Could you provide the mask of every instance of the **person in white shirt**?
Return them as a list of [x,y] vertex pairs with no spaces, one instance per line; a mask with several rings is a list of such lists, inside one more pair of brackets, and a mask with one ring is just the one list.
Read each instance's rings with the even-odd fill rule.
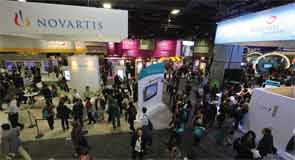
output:
[[142,128],[143,126],[143,128],[148,126],[149,124],[149,120],[147,114],[146,115],[147,109],[144,107],[142,110],[143,114],[141,118]]
[[19,117],[18,111],[19,113],[18,109],[19,111],[17,104],[16,96],[13,96],[8,107],[8,120],[10,121],[12,128],[16,128],[18,125],[22,130],[24,126],[24,125],[18,122],[19,120],[18,116]]
[[73,95],[72,93],[73,100],[74,102],[79,99],[82,99],[79,93],[76,89],[73,89]]
[[143,107],[142,112],[143,114],[141,120],[143,132],[144,136],[146,140],[147,145],[150,146],[152,145],[152,134],[153,126],[147,114],[147,108]]
[[141,128],[137,129],[137,130],[132,137],[131,141],[132,153],[132,160],[136,160],[138,158],[140,160],[144,159],[143,158],[143,157],[145,150],[145,138],[143,136],[143,130]]

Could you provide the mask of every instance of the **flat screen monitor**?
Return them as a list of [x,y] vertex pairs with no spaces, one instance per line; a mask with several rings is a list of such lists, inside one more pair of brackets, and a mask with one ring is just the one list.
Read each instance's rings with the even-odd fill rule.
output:
[[141,40],[140,41],[140,49],[143,50],[153,50],[154,48],[154,41],[152,40],[147,39],[143,39]]
[[157,95],[158,83],[153,83],[149,85],[144,88],[144,89],[143,95],[144,101],[148,101],[149,100],[155,96]]
[[193,55],[194,42],[192,41],[182,41],[182,48],[181,55],[182,57],[191,56]]
[[8,72],[12,72],[13,71],[14,63],[9,61],[5,61],[6,68]]
[[64,76],[67,81],[70,81],[71,79],[71,75],[69,70],[65,70],[64,72]]
[[272,64],[265,64],[264,63],[263,68],[271,68],[272,66]]

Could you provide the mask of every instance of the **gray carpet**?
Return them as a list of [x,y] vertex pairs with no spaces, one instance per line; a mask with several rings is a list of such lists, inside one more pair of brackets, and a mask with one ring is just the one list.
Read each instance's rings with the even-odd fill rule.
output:
[[[92,148],[90,154],[97,159],[130,159],[131,156],[130,151],[130,141],[131,137],[130,133],[117,133],[119,134],[114,134],[91,136],[87,138]],[[209,159],[212,160],[214,159],[231,160],[233,156],[233,153],[231,147],[226,147],[217,145],[214,141],[215,129],[211,129],[210,133],[204,137],[199,146],[194,146],[190,132],[186,132],[183,138],[183,146],[186,153],[194,159],[203,160]],[[54,158],[56,160],[74,159],[72,156],[74,150],[71,141],[63,139],[50,139],[52,140],[47,140],[28,142],[24,144],[25,147],[29,152],[34,160],[46,160],[50,158]],[[153,145],[145,157],[147,159],[168,159],[167,143],[169,138],[169,130],[163,130],[161,131],[155,131],[153,139]]]

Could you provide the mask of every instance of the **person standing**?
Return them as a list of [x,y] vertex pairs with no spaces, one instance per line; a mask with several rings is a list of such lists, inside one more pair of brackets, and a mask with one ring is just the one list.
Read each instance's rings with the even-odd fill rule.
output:
[[27,152],[22,146],[22,142],[19,136],[20,136],[20,129],[19,127],[15,128],[10,128],[10,125],[8,124],[4,124],[0,127],[2,128],[1,144],[2,152],[3,150],[2,154],[6,156],[7,159],[14,159],[16,156],[16,154],[20,154],[23,159],[26,160],[31,160],[31,158],[29,154]]
[[98,114],[98,118],[100,121],[104,121],[105,117],[104,119],[105,102],[104,96],[99,92],[98,92],[96,97],[95,100],[94,105],[96,110]]
[[83,94],[83,96],[84,100],[88,98],[91,98],[92,94],[91,90],[90,92],[90,88],[91,87],[87,86],[86,85],[85,90]]
[[82,127],[83,125],[83,104],[81,99],[76,99],[74,102],[73,110],[72,111],[74,120],[79,122]]
[[66,129],[69,129],[69,124],[68,119],[71,112],[71,110],[64,104],[65,102],[64,98],[61,98],[59,104],[58,109],[57,107],[58,118],[62,119],[61,120],[62,128],[65,132]]
[[129,127],[131,131],[132,129],[133,133],[134,131],[135,133],[134,122],[136,119],[137,111],[133,103],[134,102],[129,102],[129,107],[128,107],[127,112],[128,122],[130,127]]
[[41,90],[41,93],[44,97],[47,103],[49,101],[51,104],[52,100],[52,95],[51,91],[46,84],[43,84],[43,86]]
[[142,112],[143,114],[141,119],[142,123],[142,127],[144,136],[146,140],[147,145],[150,146],[152,145],[152,134],[153,126],[148,117],[147,112],[147,108],[143,107],[142,110]]
[[92,121],[95,125],[96,122],[93,116],[93,114],[94,112],[92,103],[90,102],[90,98],[87,97],[86,100],[86,104],[85,105],[87,112],[88,120],[88,122],[89,120],[88,125],[92,124]]
[[88,131],[84,131],[83,132],[82,127],[79,123],[79,122],[74,121],[73,123],[72,121],[72,128],[73,126],[71,133],[71,137],[75,150],[76,154],[79,156],[83,155],[83,153],[88,152],[90,148],[88,143],[85,137],[85,135],[87,132]]
[[109,96],[109,106],[108,111],[109,109],[109,115],[111,118],[112,123],[113,127],[113,129],[117,129],[115,128],[120,127],[120,112],[118,103],[116,99],[111,96]]
[[47,100],[46,105],[42,111],[43,117],[43,118],[47,120],[48,124],[50,129],[53,130],[54,128],[54,117],[55,113],[54,112],[54,108],[53,104],[48,101]]
[[133,101],[136,102],[137,102],[138,98],[138,84],[136,80],[137,79],[133,79],[133,85],[132,83],[133,93]]
[[259,141],[257,149],[259,152],[262,158],[267,156],[269,154],[275,154],[276,152],[276,148],[274,146],[273,137],[270,129],[268,128],[264,128],[262,131],[263,136],[261,140]]
[[24,125],[20,123],[19,122],[19,110],[17,104],[16,96],[13,96],[12,99],[9,104],[8,111],[8,118],[11,124],[12,128],[16,128],[18,125],[22,130],[24,127]]
[[140,128],[135,132],[134,133],[131,140],[132,154],[132,160],[136,160],[138,158],[140,160],[144,159],[143,158],[143,157],[145,150],[145,138],[143,136],[143,130]]
[[238,159],[254,159],[252,151],[256,146],[255,142],[256,134],[252,131],[248,131],[245,135],[240,138],[236,139],[233,145],[234,149],[236,150],[237,154],[235,158]]

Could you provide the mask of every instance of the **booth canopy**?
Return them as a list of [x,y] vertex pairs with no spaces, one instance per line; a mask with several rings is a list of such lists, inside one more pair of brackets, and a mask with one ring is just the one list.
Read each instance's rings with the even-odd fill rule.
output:
[[69,40],[92,41],[98,41],[107,42],[109,41],[118,42],[128,37],[128,11],[88,7],[82,7],[63,5],[58,5],[39,3],[27,3],[8,1],[0,1],[0,35],[20,36],[39,39],[52,40]]
[[[216,33],[215,44],[234,44],[238,43],[243,45],[250,45],[273,46],[279,46],[283,47],[286,46],[290,46],[295,39],[295,3],[290,4],[286,5],[267,10],[231,19],[223,21],[218,24]],[[268,42],[273,41],[270,43]]]

